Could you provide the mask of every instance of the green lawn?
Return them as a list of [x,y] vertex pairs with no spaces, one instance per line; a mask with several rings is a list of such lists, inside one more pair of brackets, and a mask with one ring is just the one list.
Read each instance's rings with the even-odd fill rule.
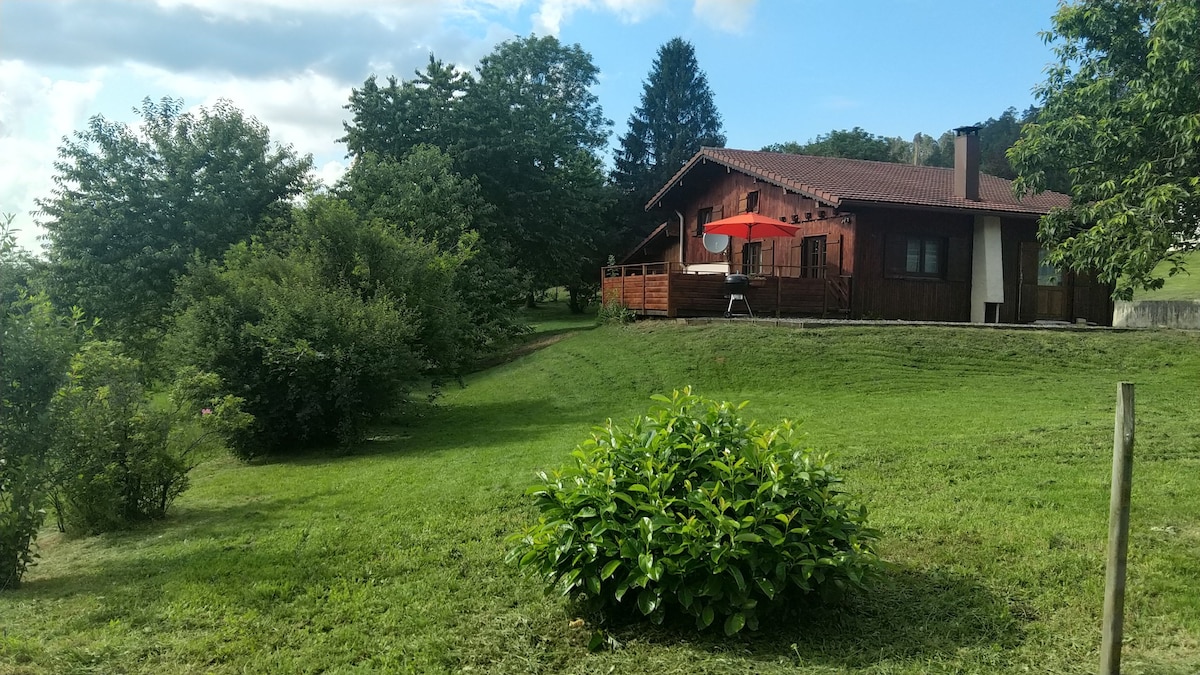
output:
[[[388,429],[352,454],[245,465],[223,458],[200,465],[170,520],[131,533],[68,541],[46,532],[40,562],[21,589],[0,597],[0,673],[315,673],[390,672],[609,673],[1091,673],[1097,668],[1115,383],[1136,381],[1139,424],[1134,475],[1124,673],[1197,673],[1200,662],[1200,336],[1159,332],[1059,332],[924,328],[845,328],[799,331],[742,325],[686,327],[660,322],[576,332],[536,352],[475,376],[407,426]],[[644,410],[649,395],[687,384],[709,396],[751,401],[748,414],[768,422],[785,416],[804,420],[812,445],[835,450],[850,486],[868,502],[891,569],[874,593],[733,639],[641,625],[613,627],[620,649],[593,654],[584,647],[591,629],[569,627],[578,610],[502,564],[504,538],[534,517],[521,493],[537,469],[560,464],[593,424]]]
[[564,290],[562,295],[557,301],[551,300],[539,303],[536,308],[522,308],[522,317],[531,327],[535,335],[563,332],[578,329],[596,326],[596,306],[589,306],[583,314],[574,314],[570,312]]
[[1170,265],[1163,263],[1156,268],[1155,273],[1165,278],[1164,288],[1155,291],[1138,293],[1134,298],[1138,300],[1200,300],[1200,251],[1195,251],[1185,255],[1186,267],[1187,271],[1172,277],[1168,276]]

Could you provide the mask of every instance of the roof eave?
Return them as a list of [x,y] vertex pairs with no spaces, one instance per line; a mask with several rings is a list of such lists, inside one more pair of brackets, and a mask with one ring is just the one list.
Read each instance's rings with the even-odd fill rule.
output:
[[988,208],[982,205],[978,208],[923,204],[918,203],[863,199],[842,199],[842,205],[849,209],[855,206],[889,208],[912,210],[935,211],[940,212],[1018,218],[1039,219],[1050,211],[1023,211]]
[[703,147],[643,206],[646,211],[661,205],[663,198],[675,187],[682,185],[682,178],[698,163],[709,161],[801,195],[834,207],[838,206],[843,202],[837,196],[817,190],[809,186],[784,180],[780,177],[769,172],[760,171],[744,163],[727,161],[715,155],[712,148]]

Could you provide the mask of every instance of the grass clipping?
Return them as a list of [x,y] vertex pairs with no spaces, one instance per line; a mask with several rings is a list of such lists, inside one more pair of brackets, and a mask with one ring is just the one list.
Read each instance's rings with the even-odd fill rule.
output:
[[835,595],[849,589],[864,589],[881,565],[873,547],[879,535],[866,526],[866,509],[841,490],[842,480],[829,468],[827,455],[804,447],[792,421],[766,428],[742,419],[742,405],[702,399],[686,388],[669,396],[655,396],[658,406],[623,429],[609,422],[573,451],[571,464],[555,472],[539,474],[539,483],[528,490],[541,514],[536,524],[512,538],[509,559],[566,595],[579,596],[609,610],[634,610],[659,624],[671,613],[692,616],[699,630],[721,623],[726,634],[758,628],[761,618],[806,594]]

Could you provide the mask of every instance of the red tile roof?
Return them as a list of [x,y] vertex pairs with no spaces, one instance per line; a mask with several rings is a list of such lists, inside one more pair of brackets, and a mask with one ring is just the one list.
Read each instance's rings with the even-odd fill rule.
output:
[[1014,214],[1042,215],[1057,207],[1070,205],[1070,197],[1053,191],[1019,198],[1012,194],[1011,181],[986,174],[980,175],[980,201],[973,201],[955,197],[953,183],[954,169],[947,168],[792,154],[704,147],[646,204],[649,209],[662,199],[687,172],[703,161],[712,161],[771,183],[836,206],[859,204],[901,205]]

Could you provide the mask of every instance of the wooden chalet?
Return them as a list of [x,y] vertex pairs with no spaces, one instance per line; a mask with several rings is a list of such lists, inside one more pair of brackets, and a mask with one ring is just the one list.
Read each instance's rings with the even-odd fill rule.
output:
[[[677,317],[723,314],[729,303],[724,281],[727,273],[746,273],[752,278],[746,300],[756,315],[830,316],[851,318],[1022,323],[1043,320],[1112,324],[1111,290],[1080,273],[1063,273],[1043,262],[1044,252],[1036,241],[1037,220],[1053,208],[1069,204],[1069,196],[1050,192],[1017,199],[1008,180],[979,173],[978,127],[957,128],[955,169],[719,148],[703,148],[647,203],[647,209],[662,209],[668,218],[621,262],[602,270],[602,291],[605,302],[617,301],[640,315]],[[710,235],[706,249],[705,223],[751,211],[800,226],[794,237],[727,241]]]

